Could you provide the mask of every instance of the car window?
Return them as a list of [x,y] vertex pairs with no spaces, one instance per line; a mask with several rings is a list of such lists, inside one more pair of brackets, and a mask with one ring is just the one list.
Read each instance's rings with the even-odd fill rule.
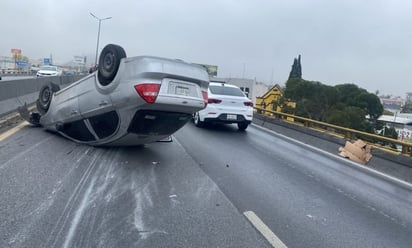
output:
[[226,95],[235,96],[239,96],[243,97],[244,95],[242,91],[238,88],[233,87],[217,86],[209,86],[211,93],[218,95]]
[[57,71],[57,68],[56,67],[48,66],[43,66],[39,68],[41,69],[39,70]]
[[96,116],[89,118],[90,123],[93,128],[94,131],[100,139],[102,139],[108,137],[113,134],[117,129],[119,122],[119,118],[116,112],[115,111],[111,111],[111,112],[106,113]]
[[74,139],[81,141],[94,141],[95,137],[90,132],[82,119],[78,121],[76,121],[69,123],[64,124],[63,129],[60,131],[62,132],[66,135]]

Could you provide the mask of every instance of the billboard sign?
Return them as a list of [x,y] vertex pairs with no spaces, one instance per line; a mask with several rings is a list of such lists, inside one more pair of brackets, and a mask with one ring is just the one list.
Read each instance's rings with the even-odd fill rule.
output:
[[48,58],[44,58],[43,60],[43,64],[46,65],[50,65],[50,59]]
[[84,56],[74,56],[73,61],[75,63],[84,65],[86,62],[86,57]]
[[17,61],[16,63],[19,67],[23,67],[27,66],[27,62],[25,61]]
[[17,49],[13,48],[12,50],[11,48],[11,53],[15,55],[17,54],[21,54],[21,49]]
[[381,99],[382,104],[384,108],[384,109],[399,110],[401,109],[402,104],[402,100],[398,99]]

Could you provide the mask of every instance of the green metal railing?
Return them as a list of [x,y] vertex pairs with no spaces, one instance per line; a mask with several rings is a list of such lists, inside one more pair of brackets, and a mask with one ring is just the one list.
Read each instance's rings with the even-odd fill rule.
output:
[[[253,107],[257,112],[267,116],[278,118],[291,123],[300,124],[304,126],[304,127],[320,129],[329,132],[338,134],[344,136],[345,139],[361,138],[368,142],[372,141],[374,143],[379,142],[376,144],[385,144],[385,142],[397,145],[402,147],[401,153],[412,157],[412,143],[409,143],[394,139],[378,135],[360,131],[335,125],[302,117],[297,116],[290,114],[274,111],[269,110],[257,107]],[[286,120],[288,118],[292,118],[294,122]]]

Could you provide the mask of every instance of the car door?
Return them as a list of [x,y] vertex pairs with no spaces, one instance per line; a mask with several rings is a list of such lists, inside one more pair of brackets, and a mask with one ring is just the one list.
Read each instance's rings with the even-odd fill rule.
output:
[[103,139],[108,137],[114,134],[118,127],[119,123],[119,118],[113,106],[109,91],[102,90],[94,83],[89,82],[88,84],[82,85],[78,100],[80,113],[86,124],[96,139]]
[[78,87],[74,84],[55,93],[50,108],[46,117],[51,118],[51,123],[57,123],[55,122],[65,123],[74,121],[80,119],[80,114],[78,100]]
[[110,97],[109,92],[105,92],[99,89],[95,82],[93,83],[89,82],[92,80],[88,80],[86,84],[82,84],[79,90],[80,90],[78,100],[79,107],[80,113],[83,118],[87,118],[91,117],[113,110],[112,101]]

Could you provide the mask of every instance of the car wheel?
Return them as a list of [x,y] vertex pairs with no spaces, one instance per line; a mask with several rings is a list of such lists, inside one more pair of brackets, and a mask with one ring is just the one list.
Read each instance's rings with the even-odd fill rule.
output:
[[48,110],[49,109],[52,98],[53,93],[58,91],[61,89],[60,88],[57,84],[51,83],[50,84],[44,85],[40,90],[39,97],[37,101],[36,100],[36,105],[39,112],[44,115]]
[[111,44],[107,44],[103,49],[100,55],[98,67],[98,78],[100,83],[105,86],[110,84],[116,75],[120,64],[121,59],[126,57],[126,54],[123,48],[117,45]]
[[195,126],[199,127],[203,127],[204,126],[204,122],[200,120],[200,117],[198,112],[196,112],[194,116],[194,122]]
[[236,124],[238,125],[238,129],[241,131],[243,131],[247,129],[248,125],[248,123],[241,122],[241,123]]

